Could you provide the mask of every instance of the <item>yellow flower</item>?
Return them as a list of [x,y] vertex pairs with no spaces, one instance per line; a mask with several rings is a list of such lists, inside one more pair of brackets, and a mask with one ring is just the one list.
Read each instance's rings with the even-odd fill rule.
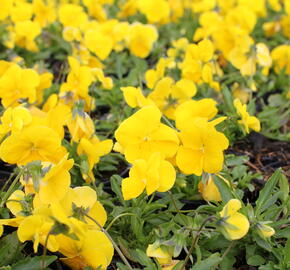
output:
[[176,127],[181,130],[186,129],[188,125],[188,123],[192,123],[193,119],[197,117],[200,117],[205,118],[209,120],[214,117],[217,113],[218,111],[216,107],[216,101],[212,99],[206,98],[208,99],[202,99],[198,101],[192,100],[187,101],[178,106],[176,110],[175,115]]
[[145,75],[146,83],[148,87],[148,88],[152,89],[158,80],[159,80],[164,76],[166,65],[167,67],[167,59],[163,58],[160,58],[156,66],[156,69],[151,69],[146,71]]
[[169,190],[174,185],[176,174],[175,170],[171,163],[165,160],[162,157],[161,153],[154,153],[147,161],[143,159],[139,159],[133,162],[133,166],[130,170],[128,178],[123,179],[122,184],[122,191],[124,199],[127,200],[138,197],[146,188],[147,195],[151,195],[154,191],[164,192]]
[[24,107],[20,106],[14,108],[10,108],[12,107],[7,108],[1,118],[0,130],[0,134],[3,136],[7,134],[10,130],[13,133],[19,131],[24,127],[31,123],[32,119],[32,117],[29,111],[29,110]]
[[23,203],[25,200],[25,195],[23,191],[21,190],[16,190],[11,194],[6,203],[6,205],[7,207],[14,216],[22,216],[26,214],[22,213],[20,213],[24,210]]
[[64,197],[68,190],[71,182],[71,179],[69,171],[72,167],[74,163],[72,159],[67,160],[67,154],[58,164],[54,165],[50,168],[48,166],[49,171],[45,175],[39,182],[39,197],[42,202],[47,204],[57,202],[61,200]]
[[132,87],[122,87],[121,89],[123,93],[124,97],[125,100],[128,105],[133,108],[140,107],[142,107],[155,104],[154,103],[154,102],[144,96],[140,88]]
[[4,140],[0,146],[0,156],[2,160],[11,164],[24,165],[32,161],[38,160],[42,161],[46,161],[56,163],[64,156],[66,152],[65,148],[61,146],[61,140],[57,133],[49,127],[43,126],[30,126],[25,128],[19,132],[13,134]]
[[54,1],[45,2],[42,0],[33,0],[33,11],[35,15],[35,16],[34,20],[39,23],[39,24],[41,27],[45,27],[47,24],[52,23],[54,22],[56,18],[56,14],[55,3]]
[[67,78],[66,82],[61,86],[60,92],[69,92],[69,91],[73,92],[79,97],[85,99],[87,98],[89,90],[89,86],[90,86],[94,79],[92,72],[90,67],[86,66],[81,66],[77,59],[76,59],[72,57],[68,57],[69,67],[70,65],[70,71]]
[[242,119],[238,121],[241,125],[242,124],[247,134],[248,132],[249,134],[249,129],[253,129],[254,131],[259,132],[260,130],[260,122],[256,117],[252,116],[251,117],[247,111],[247,107],[246,104],[242,104],[240,100],[239,99],[235,99],[234,101],[234,105],[236,108],[237,112]]
[[113,87],[113,82],[111,78],[109,77],[105,77],[103,70],[100,68],[93,68],[92,70],[93,74],[97,79],[98,80],[101,82],[103,88],[107,90],[111,90]]
[[214,125],[222,120],[218,119],[212,122],[208,122],[206,118],[195,118],[190,121],[190,126],[187,121],[187,127],[181,130],[180,137],[182,144],[179,148],[176,157],[176,163],[179,168],[183,173],[188,174],[194,174],[200,176],[204,172],[211,173],[215,173],[219,172],[222,168],[224,158],[223,154],[223,150],[227,148],[229,143],[228,140],[223,133],[216,131]]
[[144,13],[149,23],[162,23],[166,22],[169,18],[170,12],[170,7],[167,0],[139,0],[138,3],[138,7],[141,13]]
[[59,251],[68,258],[62,258],[61,260],[66,264],[73,270],[80,270],[90,266],[96,269],[101,266],[100,270],[105,270],[110,263],[112,259],[114,251],[113,247],[110,241],[107,237],[103,232],[91,229],[87,229],[81,233],[72,231],[79,239],[78,241],[74,240],[67,236],[63,235],[58,235],[56,236],[59,246],[60,246]]
[[2,99],[2,104],[6,107],[13,106],[13,107],[17,106],[20,99],[27,99],[31,103],[35,102],[36,98],[36,89],[40,81],[39,76],[34,70],[30,69],[23,69],[16,64],[10,66],[0,79],[0,96]]
[[104,33],[99,29],[88,29],[85,33],[84,43],[87,48],[92,52],[96,54],[101,60],[105,60],[109,55],[111,52],[113,48],[113,41],[112,37]]
[[241,208],[241,203],[239,200],[235,199],[231,199],[224,207],[222,211],[221,210],[220,215],[222,219],[222,231],[225,237],[229,240],[235,240],[240,239],[246,235],[249,229],[250,225],[248,220],[247,217],[237,211]]
[[[102,227],[106,223],[107,215],[105,209],[97,199],[97,195],[95,191],[91,188],[87,186],[83,186],[81,187],[69,188],[67,192],[63,198],[59,202],[59,204],[51,204],[52,211],[55,217],[59,220],[65,222],[66,218],[70,217],[75,215],[74,211],[75,211],[74,207],[80,208],[84,210],[87,214],[98,222]],[[101,230],[93,221],[86,217],[81,217],[75,216],[75,217],[85,221],[86,225],[97,230]]]
[[87,156],[88,160],[88,171],[83,174],[84,179],[88,182],[94,181],[94,176],[92,170],[94,166],[94,165],[98,163],[101,156],[103,156],[107,154],[111,151],[113,144],[112,140],[107,139],[109,140],[100,141],[97,137],[98,136],[94,136],[92,139],[82,138],[81,139],[77,149],[78,154],[81,155],[83,154]]
[[163,113],[166,116],[171,119],[175,119],[175,111],[179,104],[181,104],[186,101],[191,99],[197,92],[195,84],[192,81],[184,79],[180,80],[174,84],[173,79],[169,77],[165,77],[159,81],[156,85],[154,89],[148,96],[148,98],[154,101],[154,102]]
[[11,18],[14,23],[22,21],[30,20],[33,14],[32,4],[24,1],[15,1],[15,6],[12,8],[10,16],[11,14]]
[[0,0],[0,7],[1,5],[0,14],[0,21],[3,20],[5,20],[10,14],[13,7],[13,0]]
[[74,4],[64,4],[60,6],[59,11],[58,13],[60,22],[65,26],[78,27],[82,26],[87,20],[87,16],[82,7],[78,5]]
[[283,69],[285,69],[286,74],[290,74],[290,45],[280,45],[278,46],[272,50],[271,55],[274,65],[275,72],[278,73]]
[[19,46],[31,51],[36,52],[38,51],[38,48],[35,42],[35,38],[41,33],[41,29],[39,24],[37,23],[39,22],[33,21],[28,20],[26,21],[22,21],[16,22],[15,27],[15,43]]
[[258,231],[261,236],[265,238],[269,238],[275,234],[275,230],[270,226],[262,223],[258,223],[257,225]]
[[[51,210],[47,207],[44,206],[37,209],[35,209],[33,214],[27,217],[25,217],[19,225],[17,232],[18,237],[21,242],[24,242],[30,240],[34,241],[33,247],[35,252],[37,252],[40,242],[43,246],[45,244],[47,236],[52,228],[54,224],[53,220],[51,218]],[[47,243],[47,247],[50,251],[55,252],[59,249],[59,245],[56,240],[56,235],[49,235]]]
[[146,58],[149,54],[153,46],[153,44],[158,38],[158,33],[155,27],[151,25],[144,25],[140,23],[135,23],[131,25],[127,41],[130,52],[135,55],[141,58]]
[[217,186],[216,185],[212,176],[210,176],[206,181],[205,185],[202,181],[199,182],[198,187],[199,192],[201,193],[204,200],[209,201],[214,201],[218,202],[222,200],[221,195]]
[[165,155],[166,158],[175,156],[179,143],[176,131],[160,122],[161,113],[156,106],[146,106],[141,109],[130,117],[122,122],[115,133],[116,140],[120,145],[124,152],[126,159],[131,163],[137,159],[147,159],[155,152],[159,152]]
[[172,262],[172,255],[166,247],[163,248],[159,246],[160,247],[156,247],[156,244],[152,244],[147,246],[146,254],[149,258],[150,257],[156,258],[161,265],[164,264],[168,264]]

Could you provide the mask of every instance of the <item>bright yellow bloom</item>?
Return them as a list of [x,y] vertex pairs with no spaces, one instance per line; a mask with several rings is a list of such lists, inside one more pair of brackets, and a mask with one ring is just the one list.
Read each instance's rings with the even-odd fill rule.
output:
[[122,122],[115,133],[116,140],[124,151],[125,156],[127,160],[132,163],[137,159],[147,159],[155,152],[159,152],[165,155],[166,158],[175,156],[179,143],[176,131],[160,122],[161,117],[161,113],[156,106],[146,106],[141,109],[130,117]]
[[272,50],[271,55],[274,64],[275,72],[278,73],[283,69],[285,69],[285,73],[288,74],[290,74],[290,45],[280,45],[278,46]]
[[246,104],[242,104],[240,100],[239,99],[235,99],[234,101],[234,105],[236,108],[237,112],[242,119],[238,121],[244,128],[247,134],[248,132],[249,134],[249,129],[253,129],[254,131],[259,132],[261,128],[259,119],[253,116],[250,116],[248,112],[247,113],[247,108]]
[[[37,252],[39,244],[45,245],[44,244],[49,233],[51,229],[54,224],[53,220],[51,218],[52,213],[48,207],[43,206],[35,210],[33,214],[27,217],[25,217],[18,227],[17,234],[20,241],[23,242],[30,240],[34,241],[33,247],[35,252]],[[59,249],[59,245],[56,240],[56,235],[49,235],[47,243],[47,247],[50,251],[55,252]]]
[[25,200],[25,195],[23,191],[21,190],[16,190],[11,194],[6,203],[6,205],[7,207],[14,216],[22,216],[25,214],[21,212],[24,210],[23,204]]
[[197,91],[195,84],[191,81],[186,79],[182,79],[175,83],[170,77],[165,77],[159,81],[156,85],[154,89],[148,96],[148,98],[154,101],[154,102],[163,113],[167,117],[171,119],[175,119],[175,111],[179,104],[181,104],[186,101],[190,99],[195,95]]
[[154,103],[154,102],[144,96],[140,88],[132,87],[122,87],[121,89],[123,93],[124,97],[125,100],[128,105],[133,108],[140,107],[142,107],[155,104]]
[[275,234],[275,230],[270,226],[262,223],[258,223],[257,226],[259,234],[263,236],[265,238],[269,238]]
[[42,202],[47,204],[57,202],[63,198],[67,192],[69,188],[71,181],[69,170],[71,169],[74,163],[72,159],[67,160],[67,155],[57,164],[52,166],[42,179],[39,182],[39,197]]
[[56,163],[64,156],[66,152],[65,148],[61,146],[61,140],[57,133],[49,127],[43,126],[30,126],[25,128],[19,132],[13,134],[4,140],[0,146],[0,156],[2,160],[11,164],[24,165],[32,161],[38,160],[42,161],[46,161]]
[[209,120],[213,118],[217,113],[218,111],[216,107],[216,101],[212,99],[202,99],[198,101],[193,100],[187,101],[178,106],[176,110],[175,115],[176,127],[181,130],[186,129],[189,123],[192,123],[193,119],[197,117],[200,117],[205,118]]
[[201,181],[199,182],[198,189],[200,193],[201,193],[204,200],[209,201],[214,201],[218,202],[222,200],[221,195],[217,186],[216,185],[212,176],[210,176],[206,182],[205,184]]
[[36,88],[39,84],[40,81],[39,76],[34,70],[30,69],[23,69],[16,64],[11,66],[10,66],[0,79],[0,96],[2,99],[2,103],[4,107],[17,106],[20,99],[27,99],[31,103],[35,102],[36,98]]
[[16,22],[15,27],[15,44],[26,49],[35,52],[39,51],[38,50],[38,48],[35,42],[35,38],[39,35],[40,35],[41,31],[40,25],[35,21],[25,20],[27,21],[22,21]]
[[247,217],[237,211],[242,207],[242,206],[240,201],[236,199],[231,199],[224,207],[222,211],[221,210],[220,215],[222,219],[222,231],[225,237],[229,240],[235,240],[240,239],[246,235],[249,229],[250,225],[248,220]]
[[109,55],[111,52],[113,48],[113,40],[111,36],[104,33],[99,29],[90,29],[86,31],[84,41],[85,46],[92,52],[96,54],[101,60],[105,60]]
[[64,4],[60,6],[58,14],[59,14],[59,19],[61,23],[65,26],[78,27],[82,26],[87,20],[87,16],[82,7],[78,5],[74,4]]
[[82,138],[90,138],[93,136],[95,129],[94,124],[92,120],[88,114],[84,113],[81,114],[81,115],[77,113],[75,116],[72,115],[67,123],[68,128],[71,135],[72,142],[73,141],[78,142]]
[[151,89],[155,86],[156,82],[160,80],[164,75],[166,66],[167,66],[167,59],[163,58],[160,58],[156,66],[156,69],[151,69],[146,71],[145,76],[147,86]]
[[44,2],[43,0],[33,0],[33,11],[35,15],[35,16],[34,20],[39,23],[39,24],[41,27],[45,27],[46,25],[55,21],[56,17],[56,13],[55,2],[53,1]]
[[78,146],[77,151],[79,155],[86,155],[88,159],[88,171],[83,173],[83,176],[87,183],[88,182],[94,181],[94,176],[92,170],[95,164],[99,162],[101,156],[103,156],[107,154],[111,151],[113,144],[112,140],[107,139],[109,140],[100,141],[96,136],[92,136],[94,137],[90,139],[85,138],[81,138],[80,142]]
[[176,174],[175,170],[171,163],[165,160],[162,157],[161,153],[155,153],[147,160],[139,159],[133,162],[133,165],[129,172],[129,177],[122,180],[122,191],[124,199],[127,200],[138,197],[146,188],[147,195],[151,195],[154,191],[164,192],[169,190],[174,185]]
[[72,92],[77,96],[75,97],[80,98],[86,100],[88,99],[89,91],[89,87],[94,80],[94,77],[91,68],[87,66],[82,66],[77,59],[76,59],[72,57],[68,57],[69,67],[70,65],[70,71],[68,75],[65,83],[61,85],[60,93],[68,92]]
[[24,127],[31,123],[32,119],[32,117],[29,111],[29,110],[22,106],[17,106],[19,107],[11,108],[12,107],[7,108],[1,118],[0,131],[1,136],[2,136],[6,135],[10,130],[12,133],[19,131]]
[[13,7],[13,0],[0,0],[0,7],[1,5],[0,14],[0,21],[3,20],[5,20],[10,14]]
[[139,0],[138,3],[138,7],[141,13],[145,14],[146,17],[149,23],[162,23],[166,22],[169,18],[170,12],[170,7],[167,0]]
[[176,163],[179,168],[183,173],[188,174],[194,174],[200,176],[202,172],[215,173],[219,172],[222,168],[224,158],[223,154],[223,150],[227,148],[229,143],[228,140],[223,133],[216,131],[214,125],[222,120],[218,119],[212,122],[208,122],[206,118],[195,118],[190,121],[190,125],[187,121],[187,127],[181,130],[180,137],[182,144],[179,148],[176,157]]
[[114,251],[113,247],[110,241],[103,232],[91,229],[89,229],[82,232],[72,230],[71,232],[75,234],[80,240],[78,241],[74,240],[69,237],[64,235],[60,235],[56,236],[58,242],[60,247],[58,250],[68,258],[62,258],[61,260],[66,264],[73,270],[80,270],[90,266],[96,269],[101,266],[100,270],[105,270],[110,263],[112,259]]
[[16,2],[14,7],[12,8],[11,13],[11,18],[14,23],[22,21],[30,20],[33,14],[33,11],[32,4],[25,1],[14,1]]
[[130,27],[129,34],[127,41],[130,52],[135,55],[141,58],[146,58],[149,54],[152,48],[154,43],[158,38],[158,33],[155,27],[151,25],[144,25],[140,23],[135,23]]

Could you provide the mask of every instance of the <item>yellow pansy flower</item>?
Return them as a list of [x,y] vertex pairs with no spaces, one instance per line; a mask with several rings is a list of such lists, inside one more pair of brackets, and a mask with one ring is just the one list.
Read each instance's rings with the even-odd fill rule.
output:
[[185,102],[178,106],[175,112],[175,117],[176,127],[180,130],[182,130],[188,126],[188,123],[192,123],[193,119],[197,117],[200,117],[205,118],[209,120],[213,118],[217,113],[218,111],[216,107],[217,104],[215,100],[207,98],[206,99],[202,99],[198,101],[194,100],[190,100]]
[[107,154],[111,151],[113,144],[112,140],[107,139],[109,140],[100,141],[97,137],[98,136],[94,136],[90,139],[85,138],[81,138],[80,142],[77,148],[77,151],[79,155],[83,154],[87,156],[88,160],[88,169],[89,171],[83,174],[84,179],[88,182],[94,181],[94,176],[92,170],[95,164],[99,162],[101,156],[103,156]]
[[15,64],[9,67],[0,79],[0,96],[2,99],[2,104],[6,107],[13,106],[13,107],[17,106],[20,99],[27,99],[31,103],[35,102],[36,98],[36,89],[39,84],[40,80],[39,76],[34,70],[30,69],[23,69]]
[[204,200],[209,201],[214,201],[218,202],[222,200],[221,195],[217,186],[216,185],[212,176],[210,176],[206,181],[205,185],[202,181],[199,182],[198,187],[199,192],[201,193]]
[[222,231],[225,237],[230,240],[236,240],[241,238],[245,236],[247,233],[249,229],[250,225],[248,220],[247,217],[237,211],[242,207],[242,206],[240,201],[236,199],[231,199],[224,207],[222,211],[219,213],[222,219]]
[[165,155],[166,158],[174,156],[177,150],[179,143],[176,131],[160,122],[161,117],[161,113],[156,106],[146,106],[141,109],[130,117],[122,122],[115,133],[115,138],[123,150],[126,158],[130,163],[138,159],[147,159],[155,152],[159,152]]
[[144,25],[140,23],[133,23],[130,28],[128,36],[126,40],[127,43],[130,51],[132,54],[141,58],[146,58],[149,54],[152,48],[154,43],[158,38],[158,33],[155,27],[151,25]]
[[151,195],[155,191],[163,192],[167,191],[174,185],[176,174],[175,170],[171,163],[163,159],[161,153],[155,153],[149,157],[148,161],[143,159],[139,159],[133,162],[133,165],[129,172],[129,177],[122,180],[122,191],[124,199],[127,200],[138,197],[146,188],[147,195]]
[[4,140],[0,146],[0,156],[2,160],[11,164],[24,165],[32,161],[38,160],[42,161],[46,161],[50,162],[55,163],[59,162],[66,152],[65,148],[61,146],[61,140],[57,133],[49,127],[43,126],[30,126],[25,128],[20,132],[15,133],[10,136]]
[[262,223],[258,223],[257,225],[258,231],[261,236],[265,238],[269,238],[275,234],[275,230],[270,226]]
[[176,163],[179,168],[183,173],[188,174],[194,174],[200,176],[204,172],[211,173],[215,173],[219,172],[222,168],[224,158],[223,154],[223,150],[227,148],[229,144],[228,140],[223,133],[216,131],[214,125],[224,119],[218,119],[212,122],[208,122],[206,118],[195,118],[191,120],[190,125],[187,122],[187,127],[181,130],[180,137],[182,145],[178,149],[176,157]]
[[140,107],[142,107],[155,104],[154,103],[154,102],[148,98],[145,97],[142,92],[140,88],[132,87],[122,87],[121,89],[123,93],[124,97],[125,100],[128,105],[133,108]]
[[0,134],[3,136],[7,134],[10,130],[13,133],[19,131],[24,127],[31,123],[32,119],[32,117],[29,111],[29,110],[22,106],[17,106],[19,107],[11,108],[12,107],[7,108],[1,118],[0,130]]
[[[145,14],[146,17],[149,23],[160,23],[165,22],[169,19],[170,11],[170,7],[167,0],[138,0],[138,7],[141,13]],[[156,6],[157,7],[159,8],[157,10]]]
[[239,99],[235,99],[234,101],[234,105],[237,111],[237,112],[242,119],[238,121],[241,125],[242,124],[247,134],[248,132],[249,134],[249,129],[253,129],[254,131],[259,132],[261,128],[260,126],[260,122],[257,117],[252,116],[251,117],[247,111],[247,107],[246,104],[242,104],[240,100]]

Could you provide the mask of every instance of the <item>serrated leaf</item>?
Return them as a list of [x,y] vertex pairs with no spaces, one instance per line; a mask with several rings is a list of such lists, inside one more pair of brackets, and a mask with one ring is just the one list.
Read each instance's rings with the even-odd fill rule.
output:
[[219,253],[215,253],[211,255],[211,256],[204,260],[199,263],[197,263],[190,269],[193,270],[212,270],[212,269],[217,267],[217,265],[221,262],[222,258],[220,257]]

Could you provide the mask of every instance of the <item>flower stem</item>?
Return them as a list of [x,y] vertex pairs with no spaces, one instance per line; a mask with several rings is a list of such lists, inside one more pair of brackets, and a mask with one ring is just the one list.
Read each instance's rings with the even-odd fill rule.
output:
[[100,229],[108,238],[111,242],[113,246],[127,267],[131,270],[133,270],[133,269],[126,258],[123,254],[121,250],[120,250],[118,246],[106,230],[100,225],[98,221],[93,218],[83,211],[83,213],[81,213],[89,219],[93,221]]
[[198,241],[199,237],[203,230],[203,228],[206,224],[207,222],[211,221],[214,217],[215,216],[212,216],[208,217],[208,218],[204,220],[196,234],[192,241],[191,247],[190,248],[185,259],[183,264],[180,269],[180,270],[184,270],[187,268],[185,268],[189,259],[191,254],[192,254],[193,250],[195,247]]
[[11,184],[9,188],[3,196],[3,197],[0,204],[0,208],[2,208],[6,202],[8,198],[9,198],[13,191],[15,186],[19,180],[22,174],[22,172],[19,172],[19,173],[15,178]]

